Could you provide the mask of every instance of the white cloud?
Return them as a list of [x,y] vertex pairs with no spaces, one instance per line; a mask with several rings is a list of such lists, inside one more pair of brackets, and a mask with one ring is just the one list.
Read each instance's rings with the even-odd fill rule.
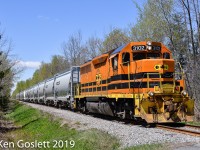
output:
[[38,15],[37,18],[38,19],[42,21],[48,21],[59,22],[61,20],[58,18],[52,18],[48,16],[40,15]]
[[38,69],[40,67],[41,63],[42,62],[30,61],[18,61],[18,66],[22,67],[31,68]]
[[41,20],[49,20],[50,18],[51,17],[40,15],[38,15],[37,18]]

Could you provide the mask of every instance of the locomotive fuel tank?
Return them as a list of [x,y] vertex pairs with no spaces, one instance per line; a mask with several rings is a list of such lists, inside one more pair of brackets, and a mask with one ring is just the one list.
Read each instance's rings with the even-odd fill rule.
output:
[[114,116],[112,109],[111,109],[109,104],[107,103],[109,102],[98,102],[100,103],[92,102],[87,102],[86,105],[86,107],[89,112],[101,114],[112,116]]

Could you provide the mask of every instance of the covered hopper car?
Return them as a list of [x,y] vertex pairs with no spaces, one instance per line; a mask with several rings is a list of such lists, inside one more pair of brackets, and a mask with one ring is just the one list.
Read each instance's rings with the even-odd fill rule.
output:
[[[70,71],[65,72],[60,74],[57,74],[53,77],[41,82],[36,85],[35,85],[24,91],[23,91],[16,95],[16,98],[20,100],[25,101],[42,104],[54,106],[59,107],[65,107],[67,106],[71,108],[72,106],[74,109],[74,97],[75,91],[74,93],[75,88],[75,84],[76,86],[79,82],[79,80],[80,70],[78,66],[73,66],[75,67],[71,67]],[[27,95],[25,99],[24,93],[27,93]]]

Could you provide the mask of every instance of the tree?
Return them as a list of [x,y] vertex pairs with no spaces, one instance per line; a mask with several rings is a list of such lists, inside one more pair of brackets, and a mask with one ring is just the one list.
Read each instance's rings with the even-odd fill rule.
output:
[[2,107],[3,111],[6,111],[8,106],[9,96],[10,98],[11,87],[13,86],[13,82],[16,76],[19,72],[21,72],[22,71],[17,68],[15,68],[16,62],[16,61],[9,56],[11,51],[12,47],[11,41],[10,41],[5,37],[3,32],[0,29],[0,99],[0,110]]
[[[187,16],[184,16],[188,18],[188,22],[189,26],[190,36],[188,38],[191,40],[190,45],[191,43],[191,48],[193,52],[194,66],[196,63],[196,59],[197,49],[195,49],[194,33],[194,27],[192,22],[193,22],[192,18],[191,14],[192,16],[191,8],[191,4],[189,3],[192,3],[187,0],[180,0],[180,2],[183,6],[183,11],[187,10],[186,11]],[[197,29],[199,25],[198,25],[199,18],[196,17],[198,20],[196,20],[197,22]],[[194,4],[193,2],[194,8],[196,11],[195,2]],[[192,1],[194,2],[194,0]]]
[[103,45],[102,40],[97,37],[93,36],[91,37],[87,40],[86,45],[87,54],[88,58],[87,57],[88,61],[90,59],[92,59],[97,56],[103,53]]
[[45,63],[43,61],[39,69],[40,70],[39,73],[42,81],[43,80],[44,80],[53,76],[52,72],[51,71],[51,67],[49,63]]
[[82,57],[84,53],[84,49],[82,45],[82,36],[80,31],[75,34],[74,34],[69,37],[67,42],[64,42],[62,46],[64,55],[66,60],[69,60],[70,64],[70,66],[74,66],[79,65],[83,62],[84,62],[84,58]]
[[[144,7],[144,9],[139,8],[140,15],[140,19],[137,24],[133,27],[131,29],[131,36],[134,41],[140,41],[149,40],[153,41],[162,42],[166,44],[170,49],[173,53],[175,60],[179,60],[185,58],[183,57],[187,55],[188,48],[187,39],[187,28],[185,25],[184,20],[181,13],[176,10],[175,7],[175,3],[171,0],[161,1],[163,0],[148,0]],[[181,63],[184,64],[185,62]]]
[[138,7],[140,6],[138,5],[135,6],[138,8],[140,15],[139,13],[140,19],[139,17],[138,21],[131,30],[130,32],[131,34],[131,39],[134,41],[140,41],[149,40],[153,41],[162,42],[164,41],[166,36],[166,32],[165,30],[167,27],[167,21],[166,17],[170,15],[172,11],[173,1],[171,0],[166,0],[164,4],[162,1],[163,0],[148,0],[146,4],[144,5],[144,9]]
[[53,74],[53,75],[63,71],[65,70],[69,70],[70,66],[69,62],[62,56],[58,55],[54,55],[53,57],[52,55],[51,64],[50,62],[51,70],[51,74]]
[[200,96],[199,92],[200,88],[199,86],[200,82],[199,74],[200,76],[200,66],[199,64],[200,62],[198,58],[199,57],[199,53],[200,47],[199,49],[200,43],[200,23],[199,25],[200,18],[200,14],[199,1],[197,0],[190,0],[192,1],[186,0],[179,0],[178,3],[179,6],[183,6],[181,8],[182,16],[184,19],[185,23],[185,27],[187,30],[187,38],[186,36],[188,48],[189,52],[187,61],[187,65],[185,71],[187,76],[188,82],[187,81],[189,88],[188,89],[195,100],[195,112],[198,119],[200,119]]
[[101,52],[105,52],[119,47],[124,44],[128,44],[126,43],[130,42],[130,38],[128,36],[122,29],[116,28],[114,29],[112,29],[110,33],[106,35],[104,40],[103,41],[103,50],[102,48]]

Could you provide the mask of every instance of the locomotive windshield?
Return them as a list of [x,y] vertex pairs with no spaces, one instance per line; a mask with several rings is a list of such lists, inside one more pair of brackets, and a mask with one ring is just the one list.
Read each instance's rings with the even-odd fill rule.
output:
[[160,53],[147,53],[147,58],[154,58],[152,59],[159,58],[160,57]]
[[146,59],[146,54],[144,53],[134,53],[133,56],[133,60],[137,60]]
[[156,59],[160,58],[160,53],[146,53],[142,52],[144,53],[133,53],[133,60],[137,60],[146,59]]

